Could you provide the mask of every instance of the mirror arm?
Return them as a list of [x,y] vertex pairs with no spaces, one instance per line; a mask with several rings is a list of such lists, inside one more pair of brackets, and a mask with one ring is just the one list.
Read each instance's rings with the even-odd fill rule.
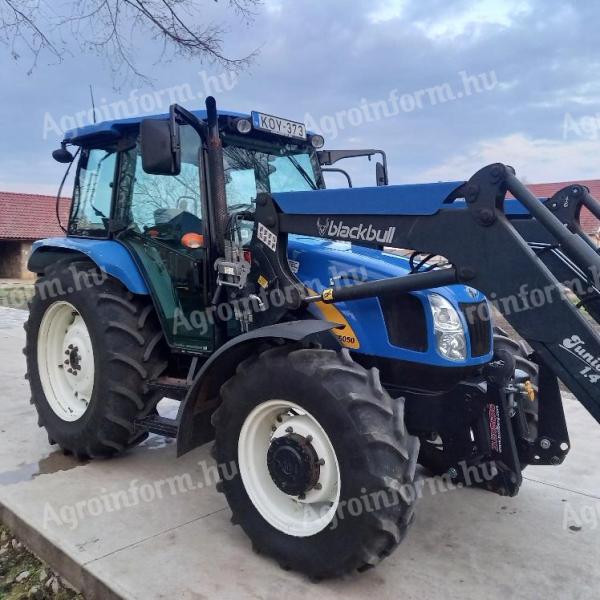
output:
[[387,159],[386,153],[382,150],[374,149],[360,149],[358,150],[326,150],[318,151],[317,154],[320,165],[325,166],[330,166],[343,159],[355,157],[368,157],[370,161],[372,156],[377,154],[381,155],[384,173],[384,185],[388,185],[389,180],[388,176]]
[[348,187],[351,188],[353,187],[352,181],[350,175],[344,170],[340,168],[335,168],[331,167],[333,168],[322,168],[321,171],[324,172],[334,172],[343,174],[346,178],[348,183]]
[[178,104],[172,104],[170,107],[170,119],[173,127],[176,119],[178,119],[186,124],[189,124],[201,137],[205,142],[208,137],[208,129],[206,124],[198,118],[194,114]]

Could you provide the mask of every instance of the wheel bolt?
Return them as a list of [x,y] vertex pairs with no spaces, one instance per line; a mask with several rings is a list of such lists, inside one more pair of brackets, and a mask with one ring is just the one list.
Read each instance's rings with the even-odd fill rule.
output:
[[303,500],[307,497],[306,496],[305,493],[301,493],[298,495],[298,499]]
[[285,431],[289,434],[293,433],[293,428],[291,427],[287,427]]
[[72,350],[73,348],[73,344],[69,344],[68,347],[69,350]]
[[69,364],[69,360],[67,358],[64,362],[65,365],[68,365]]
[[452,467],[448,469],[447,474],[452,480],[458,476],[458,471],[453,467]]
[[313,439],[314,438],[310,435],[307,435],[305,439],[307,443],[311,443]]
[[540,441],[540,447],[545,450],[549,449],[551,447],[551,443],[549,439],[545,438],[542,438]]
[[322,484],[318,482],[314,485],[314,489],[319,490],[323,489],[322,488]]
[[323,466],[325,464],[325,460],[324,458],[320,458],[317,462],[317,463],[319,466]]

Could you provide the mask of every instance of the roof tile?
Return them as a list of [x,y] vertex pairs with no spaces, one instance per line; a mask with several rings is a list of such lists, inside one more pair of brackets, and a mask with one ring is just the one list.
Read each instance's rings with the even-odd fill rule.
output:
[[[47,237],[58,236],[64,236],[64,232],[59,227],[56,217],[56,197],[43,195],[6,192],[0,192],[0,239],[27,240],[34,240]],[[61,223],[66,226],[71,202],[70,198],[61,198],[60,209]]]

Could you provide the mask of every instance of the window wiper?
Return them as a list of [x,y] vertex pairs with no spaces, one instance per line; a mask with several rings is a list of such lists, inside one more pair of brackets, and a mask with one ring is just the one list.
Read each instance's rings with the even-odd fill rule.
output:
[[310,176],[307,172],[301,165],[295,157],[291,155],[287,155],[287,157],[294,166],[300,173],[313,190],[317,190],[318,189],[316,185]]

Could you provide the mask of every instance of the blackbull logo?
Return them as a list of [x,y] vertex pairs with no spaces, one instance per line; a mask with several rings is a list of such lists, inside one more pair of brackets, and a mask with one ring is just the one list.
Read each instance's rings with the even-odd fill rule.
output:
[[383,230],[375,228],[370,224],[367,226],[360,224],[353,226],[346,225],[341,221],[337,222],[327,217],[323,222],[320,218],[317,221],[317,228],[318,232],[321,237],[333,237],[338,239],[355,241],[376,242],[380,244],[391,244],[394,237],[396,227],[393,226]]

